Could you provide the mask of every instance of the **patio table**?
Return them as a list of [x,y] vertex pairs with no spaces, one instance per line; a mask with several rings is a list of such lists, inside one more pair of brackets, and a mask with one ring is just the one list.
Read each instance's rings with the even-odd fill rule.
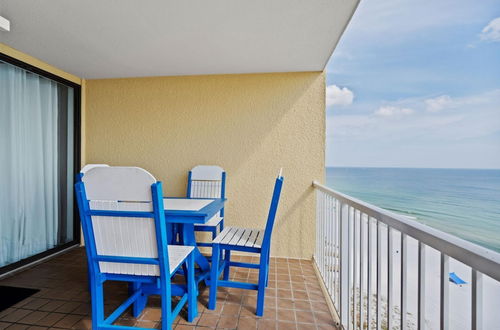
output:
[[182,245],[195,246],[195,263],[199,266],[200,270],[197,277],[197,283],[207,278],[210,273],[210,265],[206,257],[202,255],[197,246],[194,228],[194,224],[204,224],[220,211],[224,206],[226,199],[187,198],[165,197],[164,201],[165,217],[167,222],[181,225]]

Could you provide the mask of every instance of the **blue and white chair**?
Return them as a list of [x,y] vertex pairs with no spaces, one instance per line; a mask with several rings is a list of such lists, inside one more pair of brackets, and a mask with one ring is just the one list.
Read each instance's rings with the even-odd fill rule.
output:
[[[141,168],[131,167],[96,167],[87,171],[75,186],[91,278],[92,329],[130,329],[130,327],[113,325],[117,318],[132,305],[133,316],[138,317],[146,305],[148,295],[161,295],[162,329],[171,329],[173,321],[185,304],[188,303],[188,321],[192,321],[197,316],[196,287],[194,273],[194,255],[192,246],[167,245],[169,235],[165,218],[161,182],[157,182],[151,174]],[[106,318],[104,314],[104,299],[103,286],[105,281],[129,281],[130,297]],[[187,284],[172,284],[171,279],[177,270],[185,264],[187,270]],[[179,301],[173,309],[172,296],[181,296]]]
[[[198,165],[189,171],[188,175],[187,196],[189,198],[225,198],[225,193],[226,173],[220,166],[202,165]],[[212,240],[215,239],[216,235],[224,229],[224,209],[222,209],[219,214],[214,215],[211,219],[204,224],[195,224],[195,231],[212,233]],[[198,246],[212,246],[212,242],[198,242]]]
[[[212,255],[218,255],[224,250],[224,259],[222,262],[217,258],[212,258],[211,274],[210,278],[209,309],[216,309],[217,288],[220,286],[237,288],[254,290],[258,290],[257,297],[256,316],[263,316],[265,291],[268,281],[271,237],[283,183],[283,178],[280,173],[276,179],[266,226],[264,230],[233,227],[226,227],[213,241]],[[259,269],[258,284],[233,281],[229,281],[229,271],[231,266]],[[230,259],[230,250],[260,254],[260,262],[256,264],[241,262],[232,262]],[[218,279],[223,271],[224,275],[222,280]]]
[[[86,164],[80,171],[80,172],[76,174],[75,181],[75,183],[80,182],[85,173],[91,169],[98,167],[109,167],[109,165],[105,164]],[[88,267],[88,277],[87,275],[88,282],[88,289],[89,293],[91,290],[90,283],[91,273],[90,275],[90,270]]]

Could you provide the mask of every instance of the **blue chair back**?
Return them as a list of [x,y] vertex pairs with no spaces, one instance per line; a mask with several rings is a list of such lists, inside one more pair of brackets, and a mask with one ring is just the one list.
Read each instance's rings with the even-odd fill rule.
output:
[[117,274],[124,276],[158,276],[166,283],[170,283],[169,260],[167,247],[168,237],[163,205],[162,186],[151,174],[142,169],[134,167],[96,167],[89,170],[75,185],[77,199],[84,237],[90,271],[95,277],[102,273]]
[[279,203],[284,179],[282,175],[281,170],[275,182],[271,203],[264,233],[262,248],[263,249],[262,253],[267,253],[269,252],[272,233],[275,221],[277,211]]
[[[188,175],[187,198],[225,198],[226,172],[221,167],[212,165],[198,165],[189,171]],[[224,217],[224,209],[221,209],[220,216]]]

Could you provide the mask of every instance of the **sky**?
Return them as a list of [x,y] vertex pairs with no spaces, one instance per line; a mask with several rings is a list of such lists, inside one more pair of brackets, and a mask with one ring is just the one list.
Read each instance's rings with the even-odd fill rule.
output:
[[397,167],[462,168],[500,168],[500,0],[362,0],[358,8],[327,65],[327,117],[326,166]]

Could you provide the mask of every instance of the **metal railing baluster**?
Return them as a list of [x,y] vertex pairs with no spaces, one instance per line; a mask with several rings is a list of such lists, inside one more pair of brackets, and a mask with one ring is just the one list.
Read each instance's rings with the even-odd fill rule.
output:
[[365,238],[364,235],[364,214],[360,212],[360,267],[359,265],[360,271],[360,293],[359,304],[360,316],[360,320],[359,324],[361,329],[364,329],[364,307],[363,309],[364,298],[363,294],[364,290],[364,284],[363,286],[364,278],[364,272],[365,274],[364,267],[364,259],[363,257],[365,248],[364,247]]
[[349,291],[350,282],[349,279],[349,232],[348,205],[341,203],[341,217],[340,221],[341,241],[340,250],[341,254],[340,259],[341,264],[340,275],[340,313],[341,323],[348,326],[350,318],[349,315],[350,296]]
[[392,301],[393,295],[393,282],[392,278],[393,276],[393,259],[392,255],[393,247],[393,242],[391,232],[391,228],[387,225],[387,272],[388,270],[387,277],[387,294],[388,292],[387,299],[387,328],[392,330],[392,319],[393,305]]
[[425,265],[425,245],[419,241],[418,250],[418,298],[417,319],[418,329],[423,329],[425,325]]
[[482,286],[483,277],[481,273],[473,269],[472,272],[472,315],[471,322],[472,320],[471,328],[474,330],[479,330],[483,329],[482,322],[482,298],[483,284]]
[[357,238],[358,227],[357,214],[358,214],[357,210],[353,209],[353,218],[352,216],[353,224],[353,280],[353,288],[352,292],[353,296],[353,328],[357,330],[357,302],[356,304],[357,298],[357,267],[358,263],[357,262],[358,257],[357,250]]
[[401,316],[400,315],[401,323],[401,329],[403,330],[407,328],[407,297],[408,293],[407,286],[407,271],[408,273],[407,264],[407,235],[401,232],[401,246],[400,251],[401,249],[401,286],[400,284],[401,292],[400,308]]
[[440,265],[440,325],[440,330],[449,330],[449,257],[441,252]]
[[371,264],[372,258],[372,246],[371,248],[372,242],[372,233],[371,218],[367,215],[368,224],[368,228],[367,233],[368,231],[367,243],[368,247],[367,252],[367,330],[371,330],[371,324],[372,320],[371,315],[371,274],[372,262]]
[[377,228],[377,292],[376,301],[377,299],[376,308],[376,314],[377,330],[381,330],[381,317],[382,319],[381,310],[381,293],[382,281],[381,277],[382,269],[381,258],[382,260],[381,237],[381,227],[380,223],[377,218],[376,222]]

